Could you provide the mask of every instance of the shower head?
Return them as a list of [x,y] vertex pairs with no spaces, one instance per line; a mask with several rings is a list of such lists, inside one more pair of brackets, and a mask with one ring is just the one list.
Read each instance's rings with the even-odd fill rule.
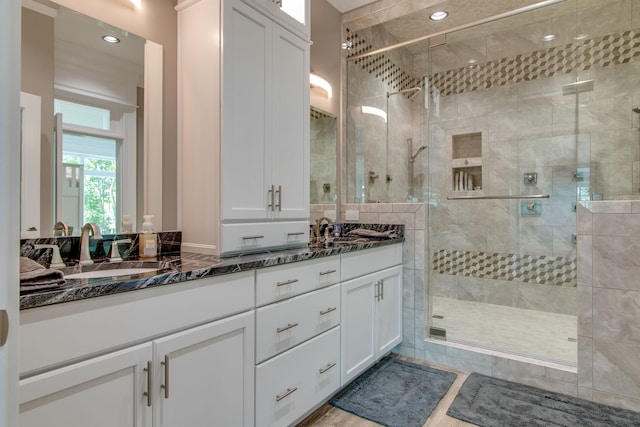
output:
[[412,155],[410,161],[413,162],[414,162],[416,158],[423,150],[427,148],[427,147],[428,146],[424,145],[420,147],[419,147],[415,154]]
[[631,110],[635,113],[636,113],[640,114],[640,107],[636,107]]
[[388,98],[393,95],[410,93],[413,92],[409,97],[409,99],[411,99],[417,95],[418,93],[422,91],[422,88],[418,86],[406,89],[395,92],[387,92],[387,98]]

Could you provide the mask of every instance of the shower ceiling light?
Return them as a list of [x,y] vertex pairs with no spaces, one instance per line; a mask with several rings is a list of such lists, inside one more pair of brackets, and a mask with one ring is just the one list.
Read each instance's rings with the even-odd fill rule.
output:
[[120,42],[120,40],[118,37],[111,35],[104,35],[101,37],[105,42],[114,44]]
[[363,105],[361,108],[362,113],[365,114],[370,114],[375,115],[382,118],[385,122],[385,124],[387,120],[387,116],[386,112],[377,107],[365,106]]
[[141,1],[143,0],[130,0],[130,1],[136,9],[140,9],[141,7]]
[[553,40],[556,39],[556,35],[554,34],[549,34],[542,37],[542,39],[543,41],[548,42]]
[[323,89],[326,93],[328,98],[332,98],[332,87],[330,83],[328,81],[321,77],[313,73],[310,73],[310,85],[312,88],[317,87]]
[[448,17],[448,12],[444,11],[438,11],[434,12],[430,15],[430,19],[434,21],[439,21],[443,20]]

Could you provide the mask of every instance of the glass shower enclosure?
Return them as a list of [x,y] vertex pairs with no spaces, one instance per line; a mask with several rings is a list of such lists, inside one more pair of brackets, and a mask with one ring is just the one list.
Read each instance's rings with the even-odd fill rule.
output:
[[567,0],[480,23],[376,53],[377,48],[399,42],[394,32],[399,23],[394,21],[346,34],[357,49],[347,61],[346,158],[346,202],[426,203],[428,228],[425,239],[425,314],[426,338],[439,339],[572,365],[576,364],[576,204],[582,200],[640,198],[639,142],[640,59],[640,7],[624,0],[589,2]]

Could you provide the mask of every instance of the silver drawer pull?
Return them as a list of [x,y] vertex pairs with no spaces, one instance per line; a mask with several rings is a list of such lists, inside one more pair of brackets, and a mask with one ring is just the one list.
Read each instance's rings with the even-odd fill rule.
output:
[[293,279],[282,282],[277,282],[276,284],[278,287],[292,284],[296,283],[300,280],[296,279]]
[[320,368],[319,371],[320,374],[323,374],[328,371],[335,366],[336,366],[336,362],[331,363],[327,364],[324,368]]
[[295,323],[291,323],[284,327],[277,328],[277,333],[280,333],[293,328],[299,325],[299,323],[297,322]]
[[324,272],[319,272],[320,276],[322,276],[334,273],[338,270],[333,269],[332,270],[328,270]]
[[147,391],[142,394],[147,397],[147,407],[151,407],[152,405],[153,396],[152,394],[153,386],[152,375],[153,377],[152,365],[152,361],[147,361],[147,367],[142,369],[146,372],[147,376]]
[[304,232],[292,232],[287,234],[289,236],[295,236],[307,234]]
[[254,236],[246,236],[242,237],[242,240],[250,240],[261,239],[265,237],[262,235],[256,235]]
[[164,361],[160,363],[164,367],[164,371],[165,383],[161,384],[160,388],[164,390],[164,398],[167,399],[169,398],[169,356],[168,354],[164,356]]
[[291,388],[287,388],[287,390],[285,393],[278,395],[276,395],[276,401],[279,401],[287,397],[296,391],[297,391],[297,387],[293,387]]
[[323,311],[320,311],[320,315],[322,316],[330,313],[336,310],[338,308],[334,307],[329,307],[329,308]]

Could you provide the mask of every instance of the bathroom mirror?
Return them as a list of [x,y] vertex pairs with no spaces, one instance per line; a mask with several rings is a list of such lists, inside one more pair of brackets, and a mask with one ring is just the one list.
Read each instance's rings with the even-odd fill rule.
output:
[[336,202],[336,181],[337,173],[336,169],[337,129],[337,117],[334,115],[312,106],[310,110],[310,154],[311,159],[310,174],[310,198],[311,204],[331,204]]
[[[131,33],[51,2],[24,1],[23,6],[21,92],[40,97],[40,117],[39,164],[24,167],[28,151],[23,144],[23,156],[21,199],[34,201],[21,208],[32,216],[28,221],[23,214],[21,229],[21,238],[49,237],[53,235],[55,221],[64,221],[72,227],[72,235],[78,235],[84,222],[96,222],[106,234],[120,232],[123,214],[130,215],[136,231],[136,221],[144,213],[157,213],[161,219],[162,178],[162,46]],[[31,188],[25,188],[25,179],[36,167],[41,175],[39,182],[33,179]],[[23,143],[25,131],[34,116],[23,114]],[[105,43],[103,36],[116,37],[115,43]],[[151,188],[158,181],[160,186]]]

